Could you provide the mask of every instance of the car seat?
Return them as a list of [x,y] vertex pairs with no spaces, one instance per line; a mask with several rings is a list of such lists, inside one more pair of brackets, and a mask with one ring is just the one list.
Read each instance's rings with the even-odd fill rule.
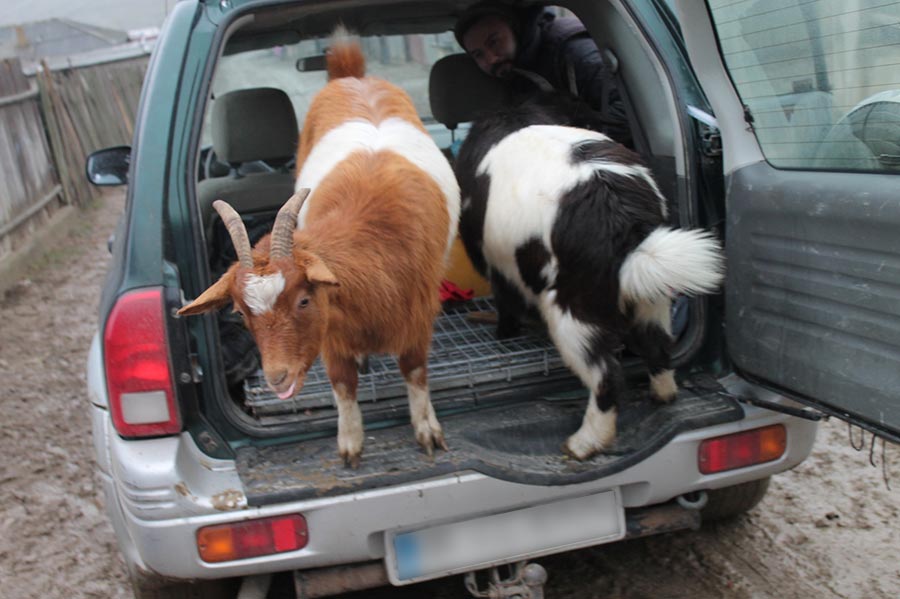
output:
[[462,139],[456,139],[461,125],[472,122],[482,113],[496,110],[510,101],[510,92],[499,80],[484,74],[467,54],[453,54],[440,58],[432,67],[429,77],[429,99],[432,116],[451,131],[452,140],[451,149],[454,153]]
[[[237,258],[230,236],[212,205],[216,199],[222,199],[231,205],[243,218],[252,245],[270,231],[276,212],[292,196],[294,189],[294,175],[290,167],[295,155],[298,136],[298,126],[292,103],[284,91],[271,88],[253,88],[226,93],[216,99],[212,108],[211,129],[213,149],[220,161],[228,164],[229,172],[226,176],[204,179],[197,184],[198,203],[206,237],[211,278],[216,281]],[[238,317],[227,311],[220,311],[217,316],[227,383],[231,389],[259,367],[259,355],[252,337]]]
[[[293,194],[294,175],[290,168],[297,147],[298,127],[292,103],[284,91],[272,88],[254,88],[229,92],[214,100],[210,124],[213,149],[219,160],[229,165],[229,172],[226,176],[205,179],[197,184],[197,193],[201,216],[207,232],[211,231],[218,217],[211,204],[217,199],[225,200],[242,216],[260,212],[269,212],[278,208]],[[255,164],[260,172],[246,172],[247,167]]]

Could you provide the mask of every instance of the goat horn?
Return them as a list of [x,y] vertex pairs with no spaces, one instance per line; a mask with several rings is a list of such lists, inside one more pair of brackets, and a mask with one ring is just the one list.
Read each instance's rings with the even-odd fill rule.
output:
[[310,191],[307,187],[297,191],[284,205],[277,214],[271,237],[270,254],[270,261],[290,256],[292,252],[293,233],[297,226],[297,220],[299,212]]
[[240,216],[229,204],[221,200],[217,200],[213,202],[213,208],[217,211],[226,227],[232,240],[239,262],[242,267],[249,268],[253,268],[253,260],[251,254],[251,247],[248,235],[246,229]]

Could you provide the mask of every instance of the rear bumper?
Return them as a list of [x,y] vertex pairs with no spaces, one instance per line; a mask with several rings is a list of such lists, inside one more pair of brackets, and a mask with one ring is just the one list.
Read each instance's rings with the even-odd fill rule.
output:
[[[340,594],[390,585],[390,577],[383,561],[370,561],[362,563],[294,571],[294,582],[298,598],[311,599],[318,597],[329,597]],[[689,529],[697,530],[701,525],[700,511],[686,509],[673,503],[628,510],[625,515],[626,533],[623,540]]]
[[[624,508],[638,508],[662,503],[684,493],[728,486],[765,477],[792,468],[809,456],[815,437],[817,423],[746,405],[744,420],[680,434],[649,458],[616,474],[587,483],[559,486],[542,486],[505,482],[470,470],[423,481],[335,496],[273,504],[262,507],[248,507],[244,489],[232,461],[211,459],[198,449],[189,435],[129,442],[118,437],[111,428],[106,410],[93,406],[96,449],[108,452],[106,457],[98,457],[98,464],[109,466],[104,478],[109,510],[126,560],[132,565],[175,579],[206,579],[343,565],[384,559],[386,530],[409,529],[505,511],[619,487]],[[309,527],[309,544],[300,551],[213,565],[202,561],[196,550],[195,531],[202,526],[291,513],[303,513]],[[786,454],[777,461],[707,476],[697,470],[697,448],[702,439],[782,422],[787,429],[788,443]],[[768,400],[783,403],[788,400],[756,390]]]

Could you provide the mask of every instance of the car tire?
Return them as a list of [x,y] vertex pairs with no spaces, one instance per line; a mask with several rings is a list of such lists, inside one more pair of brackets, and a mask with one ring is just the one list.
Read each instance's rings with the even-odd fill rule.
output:
[[701,510],[702,521],[718,521],[733,518],[747,512],[759,503],[765,495],[769,486],[771,476],[766,478],[750,481],[727,487],[707,491],[707,503]]

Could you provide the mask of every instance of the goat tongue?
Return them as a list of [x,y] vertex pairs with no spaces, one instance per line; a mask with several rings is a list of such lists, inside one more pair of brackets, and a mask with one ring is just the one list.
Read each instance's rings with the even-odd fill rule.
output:
[[289,388],[285,391],[281,393],[277,393],[278,398],[284,400],[291,398],[293,396],[296,385],[296,381],[294,381]]

